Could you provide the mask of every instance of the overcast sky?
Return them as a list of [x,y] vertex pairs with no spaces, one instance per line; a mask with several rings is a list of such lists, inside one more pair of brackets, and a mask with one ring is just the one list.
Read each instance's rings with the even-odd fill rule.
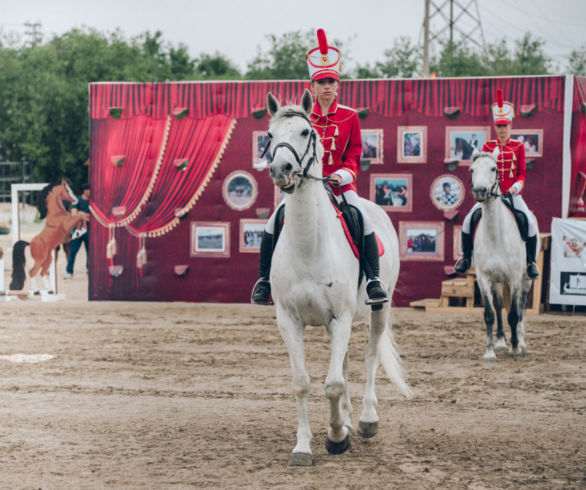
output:
[[[345,42],[350,67],[383,59],[384,50],[393,46],[393,41],[400,36],[408,36],[415,44],[421,40],[424,0],[339,0],[333,1],[299,0],[26,0],[0,0],[0,30],[24,34],[24,22],[41,22],[46,41],[53,34],[61,34],[74,27],[89,26],[107,33],[119,27],[128,38],[147,31],[162,31],[164,40],[176,46],[181,42],[187,45],[192,57],[205,53],[219,52],[229,58],[243,71],[256,54],[258,47],[267,48],[266,35],[323,27],[330,39],[336,38]],[[546,52],[557,65],[559,72],[563,72],[570,51],[586,46],[586,0],[477,0],[478,12],[471,0],[455,0],[455,14],[460,13],[457,4],[472,4],[471,14],[475,17],[479,14],[486,43],[492,43],[504,38],[512,42],[528,31],[546,41]],[[472,17],[465,15],[455,24],[481,41],[481,31],[475,27]],[[445,26],[446,21],[436,14],[433,18],[432,32]],[[436,4],[450,3],[445,0],[431,0]]]

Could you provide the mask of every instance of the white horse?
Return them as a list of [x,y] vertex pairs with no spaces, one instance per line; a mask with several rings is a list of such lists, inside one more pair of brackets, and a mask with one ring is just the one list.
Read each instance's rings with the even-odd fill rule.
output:
[[[281,106],[271,94],[267,94],[267,108],[272,117],[269,128],[272,156],[270,174],[275,184],[291,195],[286,199],[284,226],[273,255],[270,278],[279,329],[289,353],[298,411],[297,444],[293,451],[288,465],[312,465],[311,436],[307,407],[310,380],[305,363],[303,336],[305,325],[324,325],[331,341],[331,359],[325,383],[325,393],[330,402],[330,426],[327,433],[326,446],[330,453],[343,453],[349,446],[352,408],[348,391],[348,345],[353,320],[367,317],[365,280],[358,289],[359,263],[349,246],[321,178],[323,149],[308,117],[313,106],[311,94],[305,89],[300,106]],[[389,377],[404,395],[411,396],[412,392],[405,382],[399,356],[395,349],[389,325],[390,303],[385,303],[379,310],[371,312],[369,339],[366,349],[367,380],[358,430],[363,437],[372,437],[377,431],[379,418],[376,411],[375,376],[380,360]],[[399,273],[398,238],[386,213],[374,203],[364,200],[363,204],[386,251],[380,258],[380,277],[391,298]]]
[[[526,351],[524,321],[527,297],[532,281],[526,274],[526,248],[521,236],[515,219],[502,200],[499,182],[499,171],[496,164],[499,152],[498,146],[492,153],[474,151],[473,162],[470,168],[472,189],[475,200],[482,205],[482,217],[477,228],[474,242],[473,257],[477,279],[484,303],[484,318],[487,330],[487,344],[483,360],[492,361],[496,359],[495,350],[507,350],[501,315],[503,305],[502,286],[507,285],[510,292],[510,305],[508,320],[511,330],[511,355],[524,355]],[[495,320],[495,309],[497,322],[497,340],[496,347],[493,341],[492,328]],[[536,218],[531,212],[531,216],[537,228]]]

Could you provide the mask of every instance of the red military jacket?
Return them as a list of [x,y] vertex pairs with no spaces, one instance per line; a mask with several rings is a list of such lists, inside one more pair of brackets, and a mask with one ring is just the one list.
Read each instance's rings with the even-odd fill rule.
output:
[[525,151],[523,143],[519,141],[508,139],[506,143],[502,145],[496,140],[489,141],[484,144],[482,150],[486,152],[492,152],[498,146],[500,151],[497,162],[499,172],[501,192],[505,193],[517,182],[521,182],[522,187],[519,193],[522,194],[526,178]]
[[341,188],[342,192],[349,190],[357,191],[355,183],[360,166],[360,156],[362,152],[362,142],[358,114],[354,109],[341,105],[334,101],[327,115],[322,115],[319,103],[316,100],[310,118],[324,148],[323,165],[323,175],[327,176],[340,169],[348,171],[354,178],[352,183]]

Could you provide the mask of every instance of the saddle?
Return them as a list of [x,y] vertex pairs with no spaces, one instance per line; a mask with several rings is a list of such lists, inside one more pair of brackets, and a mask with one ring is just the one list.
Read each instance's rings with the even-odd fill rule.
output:
[[[357,208],[345,202],[339,203],[332,194],[329,199],[335,209],[347,239],[356,257],[359,259],[363,251],[363,233],[364,225],[362,216]],[[284,224],[284,216],[285,204],[278,209],[275,221],[275,229],[273,237],[273,251],[276,246],[280,233]]]
[[[364,253],[364,225],[363,218],[359,210],[354,206],[348,204],[345,200],[339,203],[333,194],[328,190],[330,201],[335,210],[349,244],[360,263],[359,286],[364,272],[361,259]],[[273,236],[273,251],[275,248],[284,223],[284,217],[285,203],[277,210],[277,214],[275,218],[275,228]],[[385,250],[383,244],[376,234],[379,251],[379,256],[383,255]]]
[[[512,213],[515,218],[522,239],[525,243],[528,238],[528,229],[529,225],[527,217],[522,211],[515,209],[510,195],[502,196],[501,197],[502,202],[506,205],[507,209]],[[480,207],[474,211],[471,218],[471,229],[473,234],[475,234],[478,224],[482,216],[482,208]]]

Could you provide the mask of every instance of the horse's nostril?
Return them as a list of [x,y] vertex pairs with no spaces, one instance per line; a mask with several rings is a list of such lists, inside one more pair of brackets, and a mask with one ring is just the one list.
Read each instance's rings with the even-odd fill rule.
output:
[[274,176],[274,170],[272,166],[269,167],[269,172],[271,176]]

